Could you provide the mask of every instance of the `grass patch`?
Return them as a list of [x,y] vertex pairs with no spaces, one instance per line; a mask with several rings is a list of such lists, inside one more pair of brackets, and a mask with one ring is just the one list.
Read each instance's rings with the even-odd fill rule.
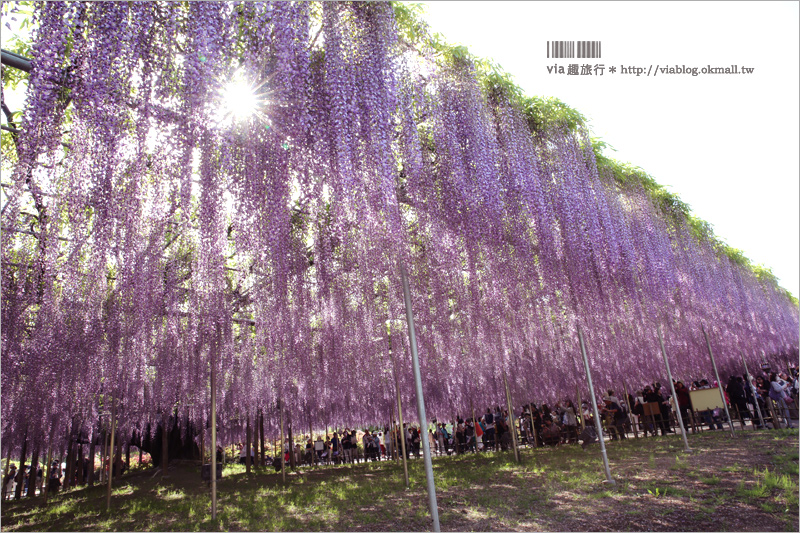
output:
[[[790,473],[797,462],[797,431],[775,441],[773,432],[754,432],[731,439],[728,435],[710,433],[691,436],[692,455],[683,455],[674,439],[657,437],[608,443],[608,454],[616,487],[607,487],[599,447],[523,448],[519,465],[509,452],[437,457],[433,461],[440,518],[448,530],[554,530],[567,531],[648,529],[657,520],[661,530],[704,531],[716,513],[740,507],[738,527],[748,530],[798,530],[797,478]],[[200,480],[199,466],[181,462],[164,481],[146,472],[124,476],[114,487],[111,513],[105,512],[105,487],[83,488],[52,496],[46,508],[37,499],[7,502],[1,507],[4,531],[58,530],[160,531],[336,531],[365,529],[375,531],[415,531],[431,529],[423,461],[409,461],[410,488],[406,490],[401,463],[387,462],[307,469],[288,474],[285,485],[273,470],[255,469],[248,476],[241,465],[227,465],[218,484],[218,521],[210,521],[210,488]]]

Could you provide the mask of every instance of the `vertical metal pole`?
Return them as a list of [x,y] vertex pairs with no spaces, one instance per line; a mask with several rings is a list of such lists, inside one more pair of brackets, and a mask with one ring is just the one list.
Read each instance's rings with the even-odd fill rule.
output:
[[677,417],[680,427],[682,436],[685,446],[685,451],[691,454],[692,450],[689,447],[685,428],[680,410],[679,401],[677,397],[667,356],[663,339],[661,334],[660,327],[658,327],[657,331],[661,349],[667,372],[668,378],[675,403]]
[[[285,455],[284,448],[285,444],[284,429],[284,420],[283,405],[281,401],[279,400],[281,431],[280,453],[281,463],[282,481],[285,485],[286,478],[285,471]],[[291,450],[289,450],[289,451],[291,455]]]
[[[105,463],[107,454],[107,450],[108,442],[106,429],[104,427],[102,437],[103,441],[101,449],[101,460],[100,481],[100,485],[106,481],[105,472]],[[60,461],[59,464],[60,467]]]
[[[211,386],[211,476],[212,520],[217,520],[217,456],[216,452],[217,448],[217,436],[216,431],[217,427],[216,414],[216,372],[215,357],[212,356],[211,365],[210,388]],[[213,348],[215,354],[218,347]],[[218,335],[217,340],[220,340]]]
[[762,430],[766,428],[762,414],[758,400],[759,396],[758,392],[756,388],[753,384],[751,380],[751,376],[749,373],[746,362],[743,352],[740,352],[741,357],[744,365],[746,377],[747,382],[750,387],[753,394],[756,409],[759,419]]
[[107,490],[107,511],[110,511],[110,506],[112,487],[114,460],[115,435],[116,429],[116,399],[112,394],[112,423],[110,439],[109,458],[109,466]]
[[723,406],[727,416],[732,438],[735,437],[733,423],[728,409],[723,390],[721,381],[719,377],[715,360],[708,336],[703,326],[701,324],[701,328],[705,338],[707,346],[714,370]]
[[[417,348],[416,338],[411,303],[410,291],[407,273],[405,267],[401,262],[400,267],[409,333],[416,390],[418,415],[420,424],[426,424],[426,417]],[[433,531],[439,532],[440,528],[434,480],[433,476],[430,446],[428,439],[422,439],[430,511],[433,522]]]
[[512,435],[512,440],[514,449],[514,453],[516,462],[520,463],[520,457],[517,440],[516,433],[514,426],[513,414],[511,401],[509,387],[508,388],[507,377],[504,369],[503,375],[507,402],[507,406],[509,415],[509,421],[508,425]]
[[[410,485],[407,464],[407,454],[406,447],[405,430],[403,426],[403,417],[402,412],[401,397],[399,389],[399,382],[396,365],[393,353],[392,358],[394,366],[394,373],[396,389],[396,398],[398,410],[399,426],[397,436],[400,443],[400,449],[398,449],[398,454],[402,451],[402,460],[404,471],[404,477],[407,489]],[[397,448],[396,442],[392,447]]]
[[250,474],[251,470],[251,453],[252,437],[251,439],[252,432],[249,413],[248,412],[246,423],[246,438],[245,453],[246,455],[245,460],[246,470],[246,474]]
[[617,484],[611,476],[610,468],[605,445],[600,418],[597,405],[587,354],[581,328],[579,325],[577,329],[579,338],[581,352],[588,381],[590,390],[590,396],[593,408],[595,423],[595,427],[598,437],[607,478],[605,482],[613,485]]

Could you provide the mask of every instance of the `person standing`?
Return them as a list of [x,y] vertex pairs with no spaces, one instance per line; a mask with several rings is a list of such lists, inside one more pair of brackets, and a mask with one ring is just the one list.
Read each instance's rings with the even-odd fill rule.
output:
[[778,406],[781,413],[783,414],[787,428],[793,428],[792,420],[786,400],[788,397],[787,389],[789,388],[790,384],[786,382],[782,385],[778,378],[777,374],[774,372],[769,376],[770,381],[769,396]]
[[484,420],[486,427],[484,434],[484,450],[488,450],[490,447],[494,452],[495,448],[495,418],[490,409],[488,407],[484,416]]

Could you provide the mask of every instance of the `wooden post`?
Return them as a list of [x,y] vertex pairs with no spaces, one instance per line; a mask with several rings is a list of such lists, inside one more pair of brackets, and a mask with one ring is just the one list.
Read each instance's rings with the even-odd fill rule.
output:
[[773,429],[781,429],[781,423],[776,411],[773,400],[769,396],[765,400],[768,406],[769,410],[771,414]]
[[738,408],[738,405],[734,405],[734,408],[738,419],[739,419],[742,430],[744,430],[745,426],[743,418],[741,413]]
[[507,425],[512,434],[512,440],[514,451],[515,461],[519,463],[520,461],[520,456],[518,447],[517,442],[516,432],[514,428],[513,410],[511,400],[510,393],[507,381],[505,369],[503,373],[507,403],[509,423]]
[[112,487],[113,471],[114,461],[113,452],[115,443],[116,421],[116,399],[112,394],[112,413],[111,442],[109,452],[109,472],[107,488],[107,506],[106,510],[110,512],[110,506]]

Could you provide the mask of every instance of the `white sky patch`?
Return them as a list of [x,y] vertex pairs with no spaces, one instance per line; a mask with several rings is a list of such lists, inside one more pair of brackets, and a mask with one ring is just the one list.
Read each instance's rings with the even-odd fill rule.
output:
[[[690,205],[695,215],[712,224],[716,235],[757,263],[771,267],[783,287],[796,295],[800,294],[800,167],[796,150],[800,143],[800,48],[799,3],[791,2],[536,2],[428,2],[426,17],[432,31],[442,33],[451,44],[466,44],[472,54],[497,61],[528,95],[553,96],[587,116],[594,134],[615,148],[605,155],[640,167]],[[756,68],[752,75],[671,75],[645,76],[610,74],[610,66],[694,67],[735,65]],[[601,40],[601,59],[547,59],[547,40]],[[549,75],[547,65],[604,64],[604,75]]]

